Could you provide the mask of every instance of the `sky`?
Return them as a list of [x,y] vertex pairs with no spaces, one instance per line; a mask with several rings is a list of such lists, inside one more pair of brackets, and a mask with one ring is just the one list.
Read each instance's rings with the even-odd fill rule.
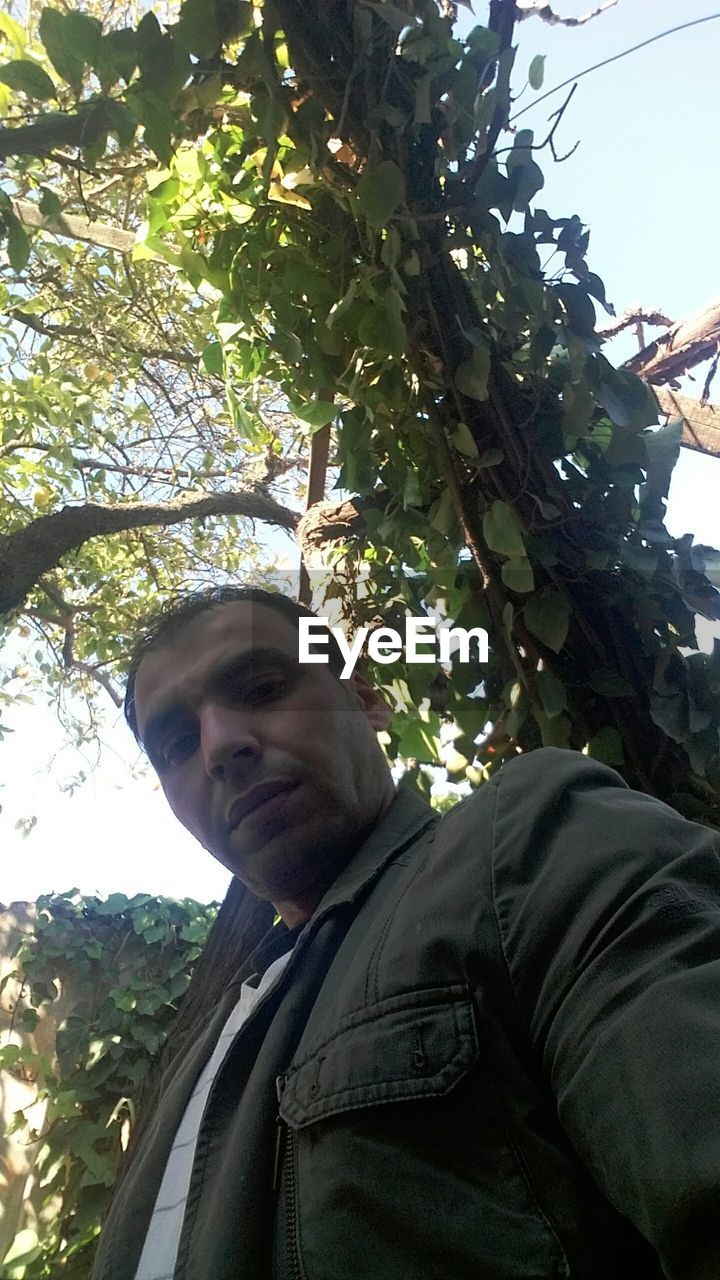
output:
[[[581,143],[569,160],[555,166],[544,152],[545,185],[535,202],[556,217],[577,213],[591,229],[589,265],[602,279],[619,315],[633,303],[661,311],[677,321],[720,297],[720,253],[716,228],[720,194],[717,121],[720,117],[719,18],[663,39],[581,79],[555,139],[559,154]],[[115,709],[109,708],[101,764],[63,747],[63,732],[40,698],[33,706],[18,707],[7,721],[15,731],[0,744],[0,902],[34,899],[38,894],[78,887],[83,893],[145,892],[210,901],[223,895],[229,875],[178,826]],[[615,7],[581,28],[568,29],[529,19],[520,24],[516,68],[525,72],[534,54],[546,54],[544,90],[660,31],[720,12],[719,0],[619,0]],[[673,535],[692,532],[697,541],[720,546],[720,461],[682,449],[670,492],[668,524]],[[568,89],[527,110],[520,123],[542,140],[551,125],[547,117],[563,103]],[[552,0],[552,9],[564,16],[582,17],[598,0]],[[631,336],[606,348],[610,359],[623,360],[634,348]],[[295,554],[289,538],[272,542],[278,558]],[[36,823],[26,839],[14,824],[35,817]],[[89,777],[71,793],[64,789],[83,769]],[[518,111],[541,96],[528,89],[517,106]],[[476,21],[485,21],[488,7],[476,0]],[[703,375],[683,389],[699,396]],[[720,377],[713,398],[720,401]]]

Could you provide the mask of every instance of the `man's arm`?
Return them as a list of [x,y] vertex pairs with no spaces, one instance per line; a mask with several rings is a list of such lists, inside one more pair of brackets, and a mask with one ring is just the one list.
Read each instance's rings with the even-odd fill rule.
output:
[[493,897],[505,962],[535,1050],[542,1060],[557,1103],[560,1122],[605,1196],[651,1241],[670,1280],[717,1280],[720,1276],[720,838],[652,798],[627,789],[616,773],[576,753],[549,749],[518,759],[498,774],[493,839]]

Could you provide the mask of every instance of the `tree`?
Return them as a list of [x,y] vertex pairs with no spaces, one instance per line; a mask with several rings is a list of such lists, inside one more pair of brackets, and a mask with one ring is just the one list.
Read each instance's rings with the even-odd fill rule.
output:
[[[543,139],[512,125],[516,22],[533,13],[558,20],[552,9],[491,0],[487,22],[460,36],[455,5],[428,1],[276,0],[265,5],[187,0],[162,23],[147,12],[136,25],[112,29],[91,15],[43,10],[38,48],[0,68],[13,120],[0,134],[17,198],[35,198],[43,216],[72,215],[127,229],[133,219],[119,215],[127,183],[135,184],[129,208],[148,212],[128,268],[137,297],[170,279],[186,301],[177,323],[195,325],[181,349],[227,389],[229,447],[250,448],[260,387],[321,440],[331,423],[340,488],[350,495],[334,548],[351,580],[370,566],[370,586],[347,606],[356,619],[379,617],[395,626],[407,607],[439,606],[461,624],[487,628],[492,657],[487,667],[456,666],[450,677],[427,667],[407,668],[402,679],[381,678],[401,709],[388,748],[417,763],[437,758],[442,720],[454,725],[451,776],[476,782],[508,754],[546,743],[582,749],[622,769],[632,783],[707,821],[720,818],[719,660],[681,652],[694,646],[694,612],[720,617],[720,599],[704,572],[714,552],[668,536],[663,523],[665,497],[682,423],[657,427],[659,407],[648,384],[606,360],[596,328],[596,304],[609,311],[602,282],[585,262],[589,235],[578,217],[553,217],[539,205],[541,152],[555,156],[566,102]],[[8,196],[3,212],[11,264],[26,273],[28,220]],[[30,522],[27,501],[7,526],[5,554],[32,541],[55,512]],[[325,507],[303,522],[310,543],[334,520]],[[112,250],[73,247],[67,253],[97,262]],[[27,317],[30,291],[22,275],[14,306]],[[98,444],[101,414],[87,425],[86,452]],[[104,478],[118,513],[130,497]],[[528,75],[533,90],[542,83],[542,59],[534,59]],[[74,327],[50,308],[41,323]],[[560,266],[544,271],[539,253],[549,250]],[[82,552],[94,558],[105,544],[93,538]],[[203,479],[218,462],[214,440]],[[137,581],[130,565],[124,608]],[[83,586],[100,576],[94,559]],[[147,353],[147,335],[130,339]],[[223,545],[211,552],[227,568]]]
[[[25,159],[12,176],[18,196],[5,206],[10,262],[0,286],[5,377],[2,392],[0,571],[0,611],[15,616],[22,631],[38,637],[31,674],[57,695],[103,687],[117,704],[121,700],[114,673],[126,650],[128,631],[155,594],[206,574],[217,564],[228,574],[257,559],[254,531],[258,520],[292,531],[297,520],[286,499],[293,491],[298,432],[278,397],[260,380],[242,396],[227,398],[209,340],[212,306],[174,268],[156,260],[132,261],[129,253],[144,201],[144,173],[153,156],[110,157],[88,178],[81,167],[52,160],[52,188],[36,185],[48,175]],[[6,38],[25,53],[24,34],[9,17],[3,19]],[[17,219],[46,229],[35,236],[32,254]],[[61,212],[61,203],[81,213]]]

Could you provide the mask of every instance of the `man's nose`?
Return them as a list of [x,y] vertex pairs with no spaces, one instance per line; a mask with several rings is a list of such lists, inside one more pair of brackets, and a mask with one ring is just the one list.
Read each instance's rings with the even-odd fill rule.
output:
[[236,709],[213,702],[204,704],[199,713],[201,754],[207,775],[216,780],[242,782],[248,781],[261,754],[261,747],[256,735],[252,731],[245,716]]

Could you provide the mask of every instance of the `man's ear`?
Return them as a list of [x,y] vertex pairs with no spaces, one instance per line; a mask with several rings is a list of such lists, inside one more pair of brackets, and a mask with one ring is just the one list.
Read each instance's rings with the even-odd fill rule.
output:
[[369,722],[377,733],[386,730],[392,721],[392,711],[380,694],[359,671],[355,671],[350,680],[351,690]]

